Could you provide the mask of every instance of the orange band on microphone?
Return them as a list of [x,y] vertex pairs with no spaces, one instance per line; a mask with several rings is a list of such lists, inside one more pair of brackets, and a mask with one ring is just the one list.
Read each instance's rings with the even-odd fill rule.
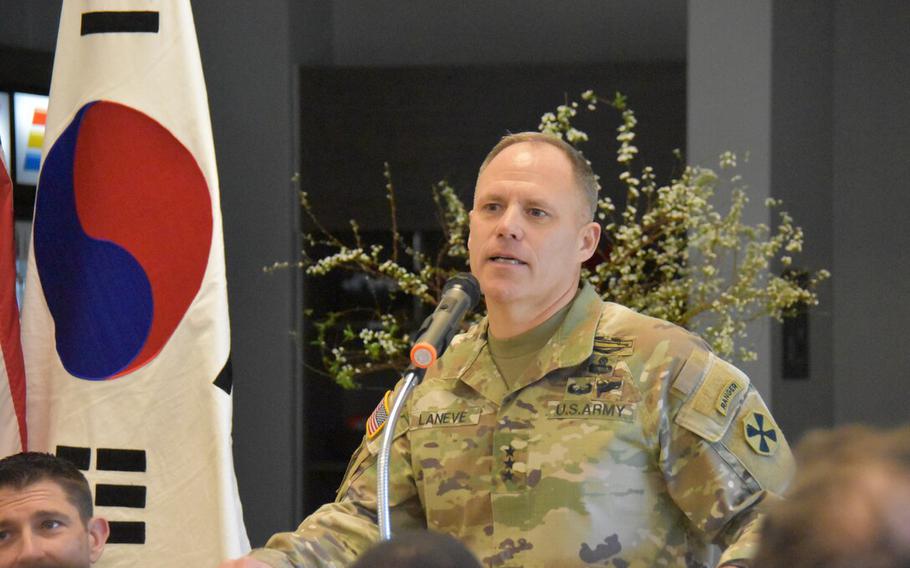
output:
[[410,352],[410,359],[413,365],[420,368],[427,368],[435,362],[438,356],[435,347],[428,343],[421,342],[414,345]]

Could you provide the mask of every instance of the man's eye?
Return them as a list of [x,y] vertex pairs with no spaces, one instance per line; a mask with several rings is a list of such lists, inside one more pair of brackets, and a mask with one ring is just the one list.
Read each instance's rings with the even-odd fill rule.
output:
[[48,530],[52,530],[63,526],[63,523],[61,521],[53,519],[50,519],[42,521],[41,526],[44,529]]
[[9,531],[4,530],[0,530],[0,542],[4,541],[5,540],[9,537]]
[[541,209],[537,208],[531,208],[528,212],[529,216],[541,218],[548,216],[547,212]]
[[482,208],[484,211],[493,212],[500,210],[501,206],[497,203],[486,203],[488,204],[484,204]]

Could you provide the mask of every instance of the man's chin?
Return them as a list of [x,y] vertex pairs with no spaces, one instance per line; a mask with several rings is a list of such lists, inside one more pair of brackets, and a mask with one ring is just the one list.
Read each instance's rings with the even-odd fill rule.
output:
[[498,280],[496,281],[487,283],[487,285],[481,284],[481,289],[483,293],[486,304],[509,304],[519,299],[522,291],[522,286],[514,282],[505,282]]

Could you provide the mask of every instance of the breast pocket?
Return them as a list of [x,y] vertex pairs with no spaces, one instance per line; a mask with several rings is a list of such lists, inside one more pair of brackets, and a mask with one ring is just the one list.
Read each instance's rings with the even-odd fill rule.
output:
[[460,534],[472,525],[490,521],[489,498],[493,432],[496,416],[492,409],[476,406],[425,410],[412,414],[410,435],[413,467],[430,529]]
[[622,459],[619,455],[636,446],[640,430],[637,425],[637,409],[635,403],[578,398],[549,401],[546,416],[546,422],[534,445],[534,454],[544,474],[558,475],[562,473],[571,476],[573,472],[586,467],[596,467],[607,458],[611,461]]
[[603,522],[609,519],[636,518],[654,506],[655,493],[660,490],[660,475],[653,450],[645,444],[639,419],[637,403],[580,398],[550,400],[545,424],[532,443],[529,458],[529,468],[540,471],[541,494],[562,494],[578,500],[576,506],[591,516],[592,521]]

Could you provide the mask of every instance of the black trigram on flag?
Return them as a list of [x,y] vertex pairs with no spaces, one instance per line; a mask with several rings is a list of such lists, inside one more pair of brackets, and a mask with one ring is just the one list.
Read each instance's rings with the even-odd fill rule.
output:
[[97,11],[83,13],[81,19],[81,36],[108,33],[159,33],[159,13],[151,11]]
[[[146,505],[147,486],[138,484],[124,484],[96,483],[93,489],[95,506],[123,508],[132,510],[144,510]],[[145,450],[98,448],[95,452],[94,470],[101,472],[123,472],[141,474],[147,472],[146,454]],[[109,544],[144,544],[146,539],[146,525],[138,511],[136,521],[109,521],[110,531]],[[56,451],[57,456],[72,462],[78,469],[87,472],[92,470],[92,449],[87,447],[57,446]]]

